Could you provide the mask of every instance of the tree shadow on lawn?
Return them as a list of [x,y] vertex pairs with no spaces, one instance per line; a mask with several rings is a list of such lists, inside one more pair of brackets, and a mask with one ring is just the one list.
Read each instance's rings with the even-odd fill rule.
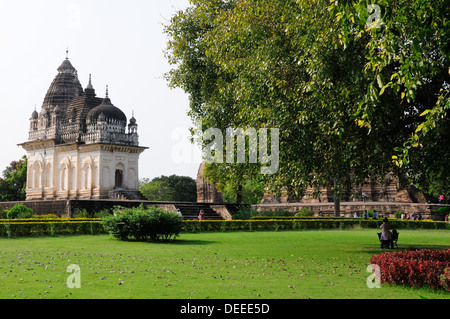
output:
[[164,241],[148,241],[148,243],[155,244],[160,244],[179,245],[207,245],[217,243],[217,241],[207,240],[190,240],[178,239],[174,239],[176,240]]
[[359,251],[374,254],[378,254],[386,252],[405,251],[403,250],[410,251],[421,250],[425,249],[436,250],[442,250],[449,249],[450,247],[449,245],[429,244],[416,244],[412,245],[404,244],[398,244],[398,248],[387,248],[381,249],[379,244],[377,245],[366,245],[364,246],[368,248],[367,249],[363,249]]

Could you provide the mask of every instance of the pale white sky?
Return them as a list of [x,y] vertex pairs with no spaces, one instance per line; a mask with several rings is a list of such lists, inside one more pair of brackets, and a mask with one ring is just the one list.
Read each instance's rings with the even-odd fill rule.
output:
[[171,69],[162,51],[166,48],[167,37],[162,32],[163,26],[177,10],[186,9],[189,0],[68,0],[0,0],[0,173],[12,160],[17,160],[26,152],[16,144],[27,141],[30,117],[35,107],[40,111],[44,97],[57,72],[57,68],[65,58],[67,46],[69,50],[69,59],[78,72],[79,79],[83,87],[87,85],[89,74],[92,73],[92,82],[98,96],[103,98],[107,84],[112,103],[123,111],[130,118],[133,110],[139,126],[140,145],[150,147],[140,157],[140,179],[175,174],[196,177],[201,156],[199,150],[188,142],[187,137],[191,122],[188,116],[188,97],[182,90],[170,90],[161,75]]

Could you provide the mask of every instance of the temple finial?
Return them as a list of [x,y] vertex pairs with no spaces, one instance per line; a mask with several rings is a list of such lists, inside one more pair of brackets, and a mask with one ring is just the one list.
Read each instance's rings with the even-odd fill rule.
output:
[[93,89],[92,83],[91,80],[91,74],[89,74],[89,81],[87,87],[89,89]]
[[68,55],[69,51],[67,46],[66,51],[66,60],[68,60]]
[[105,97],[108,98],[109,98],[109,94],[108,85],[106,85],[106,93]]

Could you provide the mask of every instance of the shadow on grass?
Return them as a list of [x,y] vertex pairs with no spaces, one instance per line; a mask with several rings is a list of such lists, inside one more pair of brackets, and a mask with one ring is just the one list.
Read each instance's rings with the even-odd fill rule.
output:
[[450,247],[449,245],[445,245],[429,244],[418,244],[410,245],[404,244],[406,245],[399,245],[399,247],[395,249],[398,250],[414,250],[431,249],[440,250],[449,249]]
[[379,245],[376,246],[372,245],[367,245],[365,249],[360,250],[360,252],[364,252],[372,254],[378,254],[386,252],[407,251],[411,251],[427,249],[434,250],[441,250],[450,249],[449,245],[429,244],[419,244],[409,245],[407,244],[401,245],[399,243],[398,248],[387,248],[381,249]]
[[217,243],[217,241],[205,240],[189,240],[177,239],[174,241],[169,242],[169,243],[177,245],[205,245]]
[[111,238],[114,240],[125,242],[129,242],[142,243],[160,245],[177,245],[175,246],[184,245],[207,245],[217,243],[217,241],[203,240],[187,240],[179,239],[164,241],[160,240],[154,241],[149,240],[147,241],[127,240],[122,240],[115,238]]

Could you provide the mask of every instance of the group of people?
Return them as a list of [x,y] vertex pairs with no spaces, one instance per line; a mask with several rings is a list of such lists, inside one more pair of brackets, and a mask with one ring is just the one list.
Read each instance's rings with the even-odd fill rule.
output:
[[204,220],[204,211],[205,210],[201,209],[198,216],[198,220]]
[[408,212],[401,214],[401,220],[422,220],[425,218],[419,213],[415,213],[411,214]]
[[[198,216],[198,220],[204,220],[204,211],[205,210],[201,209]],[[177,209],[177,212],[178,216],[183,217],[183,216],[180,209]]]
[[[359,215],[356,211],[354,214],[354,218],[364,217],[362,218],[366,219],[369,219],[370,215],[368,211],[367,210],[363,210],[365,211]],[[377,219],[380,218],[379,213],[378,211],[374,210],[372,215],[373,219]]]
[[[419,213],[415,213],[403,212],[400,217],[401,217],[401,220],[414,220],[412,221],[418,220],[422,220],[425,218]],[[366,210],[365,209],[363,213],[359,214],[356,211],[354,214],[354,218],[357,218],[362,217],[365,219],[369,219],[370,215],[368,211]],[[372,215],[373,219],[377,219],[380,218],[379,213],[378,211],[374,210]]]

